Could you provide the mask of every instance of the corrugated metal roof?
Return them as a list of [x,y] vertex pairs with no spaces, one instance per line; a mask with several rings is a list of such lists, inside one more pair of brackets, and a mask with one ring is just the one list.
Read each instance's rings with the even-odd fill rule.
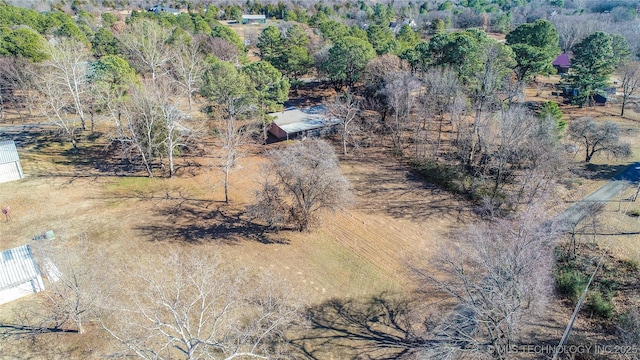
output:
[[19,156],[15,144],[13,140],[7,141],[0,141],[0,164],[2,164],[19,161]]
[[264,14],[260,15],[242,15],[242,19],[253,20],[257,20],[266,19],[266,15],[262,15]]
[[330,118],[326,116],[327,109],[322,106],[317,106],[307,109],[291,108],[284,110],[286,111],[269,114],[275,117],[274,123],[278,125],[282,130],[289,134],[299,133],[298,132],[320,128],[327,126],[339,124],[342,120],[335,118]]
[[24,245],[12,249],[6,250],[0,253],[0,291],[12,288],[16,286],[37,278],[40,274],[39,270],[31,251],[29,245]]

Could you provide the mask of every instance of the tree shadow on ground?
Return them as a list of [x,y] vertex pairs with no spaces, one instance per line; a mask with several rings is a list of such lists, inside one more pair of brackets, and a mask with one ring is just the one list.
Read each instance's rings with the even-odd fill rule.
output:
[[[105,175],[116,176],[126,176],[147,175],[143,164],[126,159],[122,154],[116,143],[98,140],[107,138],[107,134],[96,131],[91,133],[83,131],[78,142],[78,146],[76,152],[72,148],[70,142],[64,140],[57,128],[50,124],[42,123],[25,124],[0,127],[0,140],[14,140],[19,151],[37,156],[37,161],[42,161],[42,156],[51,157],[47,161],[72,168],[71,172],[62,176],[101,176]],[[200,169],[201,165],[187,156],[176,161],[176,173],[194,176]],[[157,175],[167,175],[162,173],[168,173],[167,169],[163,168],[158,164],[154,164],[154,170]],[[45,173],[41,176],[55,176],[55,174]]]
[[429,326],[419,314],[417,303],[399,295],[383,293],[366,299],[332,299],[307,309],[306,313],[309,323],[309,329],[300,333],[299,337],[290,341],[311,359],[323,359],[339,353],[341,359],[409,359],[429,345],[425,330]]
[[[462,214],[470,209],[468,203],[461,201],[455,196],[423,180],[404,165],[390,160],[358,159],[352,170],[345,168],[354,192],[361,200],[357,205],[357,209],[369,212],[382,212],[397,219],[418,220],[424,220],[434,217],[448,216],[460,222]],[[376,171],[366,172],[360,167],[362,163],[375,167]]]
[[609,165],[611,164],[595,164],[590,163],[579,167],[574,173],[581,177],[589,179],[598,180],[608,180],[612,179],[625,171],[632,163]]
[[191,199],[183,199],[179,201],[172,200],[170,205],[158,206],[157,212],[167,219],[163,222],[147,223],[138,227],[138,230],[153,241],[178,241],[190,243],[200,243],[210,241],[215,241],[230,244],[235,244],[247,240],[251,240],[265,244],[287,244],[287,240],[278,237],[276,230],[256,223],[247,218],[244,212],[230,209],[226,209],[220,206],[216,209],[209,208],[210,201]]

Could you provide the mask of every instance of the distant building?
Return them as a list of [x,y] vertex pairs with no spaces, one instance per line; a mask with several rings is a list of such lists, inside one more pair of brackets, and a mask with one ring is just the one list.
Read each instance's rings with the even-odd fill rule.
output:
[[275,118],[269,130],[270,133],[280,140],[307,137],[317,137],[336,132],[336,125],[342,123],[340,119],[327,116],[327,109],[323,106],[316,106],[307,109],[303,109],[292,107],[283,111],[269,114]]
[[158,5],[154,5],[154,6],[148,9],[147,10],[147,11],[157,13],[155,14],[163,13],[167,13],[175,15],[177,15],[181,12],[177,9],[171,8]]
[[406,19],[400,22],[390,22],[389,26],[393,33],[396,34],[401,30],[402,26],[407,25],[409,25],[414,31],[417,27],[417,23],[412,19]]
[[558,74],[563,74],[568,72],[570,68],[570,59],[567,53],[561,53],[552,63],[553,67],[556,68]]
[[16,146],[13,140],[7,141],[0,141],[0,183],[22,179],[24,176],[21,166],[19,157]]
[[265,24],[266,22],[266,17],[263,13],[258,15],[242,15],[242,24]]

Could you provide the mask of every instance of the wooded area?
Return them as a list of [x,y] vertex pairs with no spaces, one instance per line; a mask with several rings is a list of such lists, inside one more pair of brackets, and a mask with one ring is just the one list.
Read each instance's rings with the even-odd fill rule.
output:
[[[17,210],[0,227],[8,245],[31,239],[35,227],[57,226],[58,240],[33,242],[36,260],[57,266],[60,279],[48,278],[45,290],[0,310],[1,349],[11,357],[33,344],[21,357],[48,358],[56,351],[68,358],[137,357],[148,359],[304,359],[530,358],[532,354],[509,350],[528,344],[558,345],[571,312],[585,287],[589,287],[574,345],[590,333],[596,343],[637,346],[640,339],[637,282],[640,255],[613,240],[602,240],[611,223],[617,224],[612,237],[638,235],[637,224],[638,151],[640,62],[639,9],[634,2],[555,0],[335,2],[227,2],[177,1],[159,6],[148,2],[74,0],[70,2],[23,4],[18,1],[0,3],[0,140],[15,140],[28,178],[0,186],[0,206]],[[319,106],[318,116],[338,119],[340,123],[277,138],[272,129],[278,113],[289,108]],[[598,199],[585,211],[570,206],[612,178],[625,183]],[[37,197],[64,202],[58,215]],[[247,15],[265,15],[266,22],[242,19]],[[51,265],[40,265],[43,274],[51,273]],[[313,273],[300,284],[295,276]],[[556,62],[563,53],[571,64]]]

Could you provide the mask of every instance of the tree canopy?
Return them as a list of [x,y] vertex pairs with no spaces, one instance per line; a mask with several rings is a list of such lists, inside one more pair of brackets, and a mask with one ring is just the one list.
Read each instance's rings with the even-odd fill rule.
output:
[[481,68],[481,53],[483,46],[488,41],[488,37],[483,32],[479,31],[468,30],[451,33],[440,33],[435,35],[428,44],[428,53],[430,57],[429,64],[433,66],[449,66],[455,70],[460,78],[465,82]]
[[344,86],[351,87],[359,80],[368,62],[375,57],[375,51],[371,44],[361,39],[347,36],[338,40],[329,51],[328,58],[322,65],[330,80],[338,90]]
[[553,74],[555,70],[552,65],[553,59],[560,53],[559,42],[559,36],[553,24],[546,20],[536,20],[535,22],[521,25],[507,35],[506,42],[513,50],[517,64],[514,70],[519,80],[529,80],[532,76]]
[[28,59],[35,62],[39,62],[48,58],[49,56],[46,51],[44,39],[37,33],[31,29],[24,27],[22,27],[12,30],[6,27],[0,27],[0,55],[8,56],[6,55],[16,56]]
[[590,35],[575,46],[574,51],[574,57],[570,75],[568,79],[570,84],[579,89],[579,93],[571,100],[576,104],[581,106],[588,102],[592,106],[594,96],[605,87],[608,85],[609,77],[614,72],[617,65],[616,60],[616,54],[613,47],[614,39],[610,34],[598,31]]

